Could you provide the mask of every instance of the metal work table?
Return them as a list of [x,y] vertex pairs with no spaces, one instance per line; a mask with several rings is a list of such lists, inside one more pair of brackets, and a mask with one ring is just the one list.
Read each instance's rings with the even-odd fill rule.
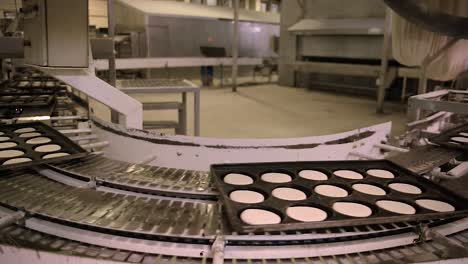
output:
[[[116,59],[116,70],[133,69],[160,68],[196,67],[207,66],[228,66],[232,65],[232,58],[217,58],[195,57],[175,57],[171,58],[122,58]],[[254,66],[263,64],[263,58],[239,58],[238,65],[245,65]],[[103,59],[93,61],[97,71],[108,70],[108,61]]]
[[146,94],[169,93],[181,93],[182,97],[183,109],[182,120],[179,120],[183,127],[183,134],[186,134],[187,126],[187,93],[194,92],[194,136],[200,136],[200,87],[187,80],[157,79],[140,79],[138,80],[119,80],[117,83],[117,87],[123,92],[127,94]]
[[444,111],[451,112],[459,114],[468,114],[468,109],[467,105],[468,101],[468,91],[456,90],[440,90],[431,92],[410,97],[408,103],[408,117],[410,121],[414,121],[418,120],[422,118],[421,113],[422,110],[434,112],[440,111]]

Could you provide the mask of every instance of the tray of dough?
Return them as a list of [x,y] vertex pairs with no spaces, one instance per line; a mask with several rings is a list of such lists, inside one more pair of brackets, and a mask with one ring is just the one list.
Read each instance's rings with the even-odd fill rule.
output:
[[444,132],[430,139],[431,142],[439,145],[444,147],[457,149],[461,150],[468,151],[468,123],[467,123]]
[[57,162],[71,159],[80,158],[86,156],[87,152],[78,145],[56,130],[40,122],[34,122],[30,123],[25,123],[9,125],[0,125],[0,170],[13,169],[32,166],[45,163]]
[[54,100],[55,102],[55,96],[53,95],[37,95],[30,94],[26,95],[0,95],[0,107],[34,107],[49,106]]
[[211,173],[223,204],[223,210],[232,228],[236,231],[242,233],[280,231],[378,224],[409,221],[420,221],[432,219],[458,217],[468,214],[468,201],[457,196],[442,187],[387,160],[377,160],[375,161],[328,161],[227,164],[212,165]]

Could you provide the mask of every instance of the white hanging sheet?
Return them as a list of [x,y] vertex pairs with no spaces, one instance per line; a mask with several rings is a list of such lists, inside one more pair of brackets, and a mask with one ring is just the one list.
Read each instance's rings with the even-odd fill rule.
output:
[[[399,62],[407,66],[420,66],[426,56],[431,56],[444,46],[450,39],[450,37],[436,33],[427,31],[392,12],[392,50],[394,58]],[[427,70],[427,75],[429,79],[444,81],[455,79],[460,72],[468,69],[468,40],[460,40],[430,64]],[[452,15],[468,17],[468,0],[426,0],[427,7],[433,10],[438,10]]]

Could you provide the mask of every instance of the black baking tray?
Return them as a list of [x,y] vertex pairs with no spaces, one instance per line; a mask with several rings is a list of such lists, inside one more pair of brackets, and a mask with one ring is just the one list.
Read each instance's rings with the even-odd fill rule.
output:
[[29,88],[22,88],[8,87],[0,88],[0,95],[47,95],[62,94],[60,95],[66,94],[67,91],[65,86],[58,86],[53,88],[49,87]]
[[[3,149],[0,149],[0,152],[6,150],[19,150],[24,152],[25,154],[14,158],[30,158],[32,161],[17,164],[3,165],[4,162],[12,158],[0,158],[0,170],[14,169],[33,166],[46,163],[53,163],[72,159],[81,158],[89,154],[77,144],[56,130],[40,122],[31,122],[29,123],[24,123],[8,125],[0,125],[0,131],[3,133],[0,137],[8,137],[11,139],[2,140],[0,143],[13,142],[17,144],[17,146]],[[13,131],[23,128],[27,128],[29,127],[34,128],[36,132],[40,133],[41,135],[26,138],[20,137],[20,134]],[[34,149],[40,146],[49,144],[59,144],[62,148],[57,151],[44,153],[35,151]],[[27,140],[32,139],[37,137],[47,137],[51,139],[50,142],[42,144],[34,144],[34,145],[26,143]],[[41,159],[45,155],[59,152],[65,152],[71,155],[47,159]]]
[[448,130],[430,139],[431,142],[444,147],[461,150],[466,151],[468,151],[468,143],[466,144],[460,143],[456,143],[450,139],[453,137],[458,136],[463,137],[458,134],[462,132],[467,133],[468,133],[468,123],[464,124]]
[[27,89],[31,89],[50,88],[61,87],[63,86],[61,82],[56,80],[46,80],[42,81],[38,80],[15,80],[7,83],[7,86],[12,88]]
[[35,107],[48,106],[52,104],[56,99],[55,95],[47,95],[29,94],[25,94],[21,95],[15,94],[17,95],[0,95],[0,107]]
[[[241,233],[258,232],[267,232],[353,226],[411,221],[419,221],[468,215],[468,200],[455,195],[450,191],[387,160],[376,160],[374,161],[328,161],[294,162],[232,164],[216,164],[211,166],[211,174],[217,188],[224,206],[224,211],[230,224],[234,230]],[[249,208],[256,209],[264,209],[278,214],[282,220],[281,224],[258,225],[248,225],[239,218],[242,211]],[[317,207],[327,212],[328,218],[321,222],[300,222],[287,216],[286,209],[291,206],[302,206],[300,205]],[[373,214],[366,218],[360,218],[343,215],[333,211],[332,204],[337,201],[346,202],[357,202],[372,208]],[[391,200],[404,202],[416,208],[416,215],[402,215],[381,209],[374,203],[378,200]],[[252,204],[236,203],[229,198],[229,194],[235,190],[250,190],[262,193],[266,197],[262,203]],[[306,193],[308,199],[301,201],[285,201],[272,196],[270,191],[279,187],[291,187],[301,190]],[[456,208],[454,212],[435,212],[416,205],[416,199],[432,199],[447,202]],[[313,191],[316,185],[331,184],[342,188],[348,191],[349,195],[344,198],[335,198],[323,196]],[[230,185],[223,181],[224,176],[230,173],[239,173],[251,176],[255,183],[242,186]],[[387,194],[383,196],[375,196],[361,193],[352,189],[352,185],[357,183],[366,183],[380,187],[385,190]],[[260,179],[261,175],[270,172],[286,173],[294,179],[290,182],[281,184],[265,182]],[[390,189],[387,185],[395,182],[407,183],[417,186],[422,190],[422,194],[415,195],[411,194],[406,194]],[[298,175],[301,170],[318,170],[328,175],[328,181],[315,181],[302,178]],[[352,170],[362,174],[365,179],[357,180],[350,180],[333,175],[333,171],[342,169]],[[370,169],[382,169],[390,171],[396,176],[392,179],[386,179],[370,176],[365,172]]]

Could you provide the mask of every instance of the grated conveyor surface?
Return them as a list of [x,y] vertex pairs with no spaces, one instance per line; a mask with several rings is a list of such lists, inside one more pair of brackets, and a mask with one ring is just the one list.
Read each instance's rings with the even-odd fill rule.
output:
[[[373,225],[288,232],[254,234],[238,234],[231,232],[222,219],[220,205],[212,201],[204,201],[160,199],[98,191],[92,189],[71,187],[45,178],[34,172],[28,171],[21,171],[0,177],[0,205],[15,210],[23,210],[27,213],[50,221],[106,233],[114,233],[124,236],[139,238],[143,237],[156,240],[184,241],[192,243],[209,243],[218,235],[227,236],[234,243],[246,243],[267,244],[276,241],[281,244],[290,243],[310,243],[314,241],[322,243],[328,240],[342,240],[348,238],[366,237],[407,231],[413,228],[417,223],[394,223],[382,225]],[[427,221],[429,225],[438,221]]]
[[51,219],[93,227],[141,234],[167,236],[184,236],[203,238],[213,236],[219,228],[220,216],[218,205],[212,202],[202,203],[152,199],[97,191],[90,189],[77,188],[60,184],[46,179],[34,173],[25,172],[14,176],[4,176],[0,181],[0,203],[8,207],[19,209],[23,208],[26,212],[43,216]]
[[93,178],[101,185],[130,190],[146,193],[150,193],[169,196],[186,197],[190,197],[200,199],[217,199],[217,193],[212,186],[209,173],[207,172],[170,168],[135,164],[114,160],[99,156],[89,156],[89,157],[60,164],[50,166],[54,169],[69,175],[81,177],[87,180]]
[[[96,246],[46,234],[17,225],[11,225],[0,230],[0,243],[4,245],[11,245],[17,247],[22,247],[43,250],[60,254],[71,254],[84,257],[144,264],[149,263],[155,264],[164,263],[211,263],[210,259],[206,257],[194,258],[173,256],[160,254],[152,254],[115,249],[111,246],[107,247]],[[389,249],[368,251],[349,254],[342,254],[327,256],[304,258],[295,258],[292,256],[288,259],[262,259],[260,263],[321,263],[325,264],[334,263],[363,263],[367,264],[380,263],[406,263],[440,261],[447,260],[447,256],[462,258],[466,257],[463,252],[454,252],[453,248],[446,244],[433,241],[428,241],[405,246],[395,247]],[[449,236],[451,240],[468,247],[468,230]],[[226,259],[224,263],[257,263],[255,259]]]

